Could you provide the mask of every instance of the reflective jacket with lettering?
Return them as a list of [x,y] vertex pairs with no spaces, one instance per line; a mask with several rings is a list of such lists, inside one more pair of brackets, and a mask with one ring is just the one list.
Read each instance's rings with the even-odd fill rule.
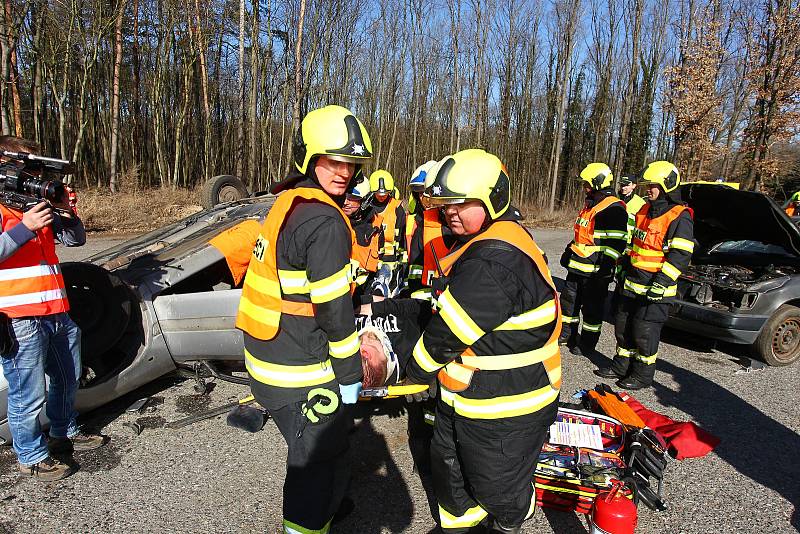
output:
[[244,283],[236,326],[244,331],[245,360],[254,393],[274,406],[307,399],[308,390],[318,387],[336,390],[336,383],[351,384],[361,380],[360,346],[356,331],[351,294],[351,258],[354,236],[345,215],[327,194],[310,180],[305,180],[279,196],[267,216],[252,255]]
[[561,365],[557,338],[560,332],[560,314],[557,294],[543,257],[530,234],[515,221],[496,221],[484,232],[473,237],[441,261],[447,280],[446,289],[437,299],[438,313],[434,314],[425,331],[415,346],[412,359],[407,368],[407,375],[413,382],[424,383],[438,375],[441,386],[440,409],[450,410],[460,417],[489,422],[513,417],[523,423],[550,424],[555,414],[561,381]]
[[570,247],[571,255],[566,266],[569,272],[589,277],[597,273],[602,276],[611,276],[617,261],[624,251],[627,239],[627,213],[623,202],[610,194],[610,190],[601,190],[593,193],[579,214],[574,225],[574,239]]
[[681,273],[688,267],[694,247],[693,234],[693,223],[690,210],[686,206],[667,203],[663,200],[645,204],[636,215],[636,225],[633,231],[631,246],[624,271],[623,294],[632,297],[644,297],[654,284],[658,284],[666,288],[663,301],[669,302],[674,299],[677,293],[677,280]]

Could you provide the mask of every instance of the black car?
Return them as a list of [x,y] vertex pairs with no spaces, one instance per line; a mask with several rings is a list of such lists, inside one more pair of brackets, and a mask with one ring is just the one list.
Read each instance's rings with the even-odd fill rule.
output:
[[682,198],[693,211],[696,246],[690,266],[680,278],[678,285],[678,301],[673,305],[668,326],[721,341],[751,345],[757,357],[774,366],[788,365],[800,357],[800,229],[771,198],[757,192],[741,191],[720,185],[686,184],[681,187]]

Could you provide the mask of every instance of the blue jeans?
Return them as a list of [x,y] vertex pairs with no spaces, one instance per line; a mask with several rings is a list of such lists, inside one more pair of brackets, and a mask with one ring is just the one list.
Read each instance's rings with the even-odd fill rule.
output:
[[[2,365],[4,376],[8,383],[8,421],[15,451],[21,464],[27,466],[40,462],[49,456],[47,445],[38,418],[46,399],[46,414],[51,424],[49,433],[53,437],[72,437],[78,433],[74,403],[81,371],[80,346],[80,330],[66,312],[46,316],[10,319],[15,340],[14,347],[10,353],[2,355]],[[49,387],[46,392],[45,373],[49,378]]]

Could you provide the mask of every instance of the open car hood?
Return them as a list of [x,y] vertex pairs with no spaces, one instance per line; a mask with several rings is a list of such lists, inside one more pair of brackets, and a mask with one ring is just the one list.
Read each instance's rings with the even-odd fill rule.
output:
[[782,247],[789,253],[800,256],[800,230],[774,200],[760,193],[739,190],[718,185],[689,183],[681,186],[682,198],[694,212],[694,236],[703,249],[707,250],[714,245],[726,241],[752,240]]

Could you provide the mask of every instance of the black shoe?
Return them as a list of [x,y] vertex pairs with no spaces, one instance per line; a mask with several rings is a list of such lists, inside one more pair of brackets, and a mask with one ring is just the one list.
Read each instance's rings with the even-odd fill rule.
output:
[[584,354],[583,349],[578,345],[571,346],[567,345],[568,349],[573,355],[579,356],[583,356]]
[[634,391],[643,389],[648,387],[652,384],[643,382],[636,378],[632,377],[627,377],[619,380],[616,383],[618,386],[625,389]]
[[597,376],[604,378],[611,379],[624,379],[625,377],[617,373],[612,367],[608,366],[609,367],[602,367],[594,370],[593,373]]

